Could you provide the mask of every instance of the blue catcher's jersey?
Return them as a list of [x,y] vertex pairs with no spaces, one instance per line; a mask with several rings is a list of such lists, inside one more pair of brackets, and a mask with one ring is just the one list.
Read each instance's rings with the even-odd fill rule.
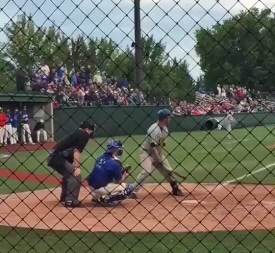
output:
[[87,180],[89,184],[92,188],[96,189],[107,186],[108,184],[113,182],[116,181],[120,181],[122,178],[121,168],[121,164],[117,161],[116,161],[112,155],[108,153],[105,153],[97,159],[93,169],[91,173],[88,177]]

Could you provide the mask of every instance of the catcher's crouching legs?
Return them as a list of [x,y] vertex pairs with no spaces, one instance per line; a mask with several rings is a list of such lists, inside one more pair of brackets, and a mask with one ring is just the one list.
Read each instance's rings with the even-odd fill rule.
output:
[[124,184],[119,184],[111,183],[104,187],[97,189],[89,188],[91,189],[91,193],[93,197],[93,202],[108,206],[114,206],[119,202],[126,199],[130,198],[130,197],[132,193],[132,187],[129,185],[122,183]]

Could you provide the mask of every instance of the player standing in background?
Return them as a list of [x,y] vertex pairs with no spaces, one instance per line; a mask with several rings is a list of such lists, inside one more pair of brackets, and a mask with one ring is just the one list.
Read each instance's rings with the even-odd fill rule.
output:
[[126,170],[124,171],[121,163],[119,159],[123,153],[123,149],[122,144],[120,140],[110,140],[107,145],[106,152],[97,159],[96,160],[94,167],[87,179],[93,197],[93,201],[100,204],[110,206],[114,206],[118,202],[131,197],[132,189],[130,185],[125,185],[124,180],[129,176]]
[[78,130],[68,136],[56,145],[48,159],[48,166],[58,172],[62,177],[62,185],[60,201],[65,207],[83,207],[82,203],[78,199],[79,195],[81,186],[81,172],[80,165],[81,167],[80,156],[83,151],[89,140],[93,135],[95,127],[91,122],[85,121],[80,126]]
[[0,107],[0,144],[3,145],[4,145],[4,141],[5,129],[6,122],[7,120],[6,115],[3,111],[3,109],[4,108]]
[[13,143],[16,144],[17,144],[18,140],[18,130],[20,123],[20,114],[17,108],[15,108],[14,112],[11,116],[12,120],[12,131]]
[[47,133],[45,129],[44,119],[40,119],[35,126],[33,130],[33,131],[36,135],[36,139],[37,143],[40,143],[40,135],[44,136],[43,137],[44,142],[47,142]]
[[233,112],[231,111],[230,110],[226,117],[226,122],[227,138],[228,140],[232,140],[232,133],[231,135],[232,129],[232,123],[234,118],[233,117]]
[[29,118],[26,107],[24,106],[21,116],[22,130],[22,138],[23,144],[26,144],[26,132],[27,134],[28,141],[30,144],[34,144],[32,139],[31,134],[30,128],[28,123],[29,119]]
[[7,140],[9,139],[11,145],[15,144],[13,136],[12,123],[13,119],[9,109],[7,109],[6,112],[6,117],[7,119],[5,127],[5,131],[4,144],[7,145]]
[[137,193],[149,175],[151,175],[156,168],[170,184],[172,189],[172,194],[176,196],[183,196],[182,192],[179,188],[177,182],[172,175],[172,169],[167,159],[163,153],[167,138],[169,134],[168,129],[171,119],[171,113],[168,109],[163,109],[158,112],[158,122],[151,125],[147,132],[146,138],[141,147],[140,155],[141,161],[142,171],[137,178],[137,182],[132,185],[134,191],[131,198],[137,198]]

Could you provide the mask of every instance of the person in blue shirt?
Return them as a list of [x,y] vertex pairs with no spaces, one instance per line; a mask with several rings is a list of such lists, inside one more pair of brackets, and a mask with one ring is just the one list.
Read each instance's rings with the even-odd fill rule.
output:
[[17,108],[15,108],[14,112],[11,116],[12,120],[11,122],[12,126],[12,131],[13,141],[15,145],[18,141],[18,130],[20,123],[20,114]]
[[130,198],[132,191],[132,187],[123,182],[128,176],[128,172],[122,172],[123,169],[120,161],[119,160],[123,153],[123,148],[122,144],[120,140],[110,140],[107,145],[106,152],[97,159],[96,160],[94,167],[91,173],[87,179],[93,198],[93,202],[99,203],[103,205],[112,206],[116,205],[116,203],[125,199]]

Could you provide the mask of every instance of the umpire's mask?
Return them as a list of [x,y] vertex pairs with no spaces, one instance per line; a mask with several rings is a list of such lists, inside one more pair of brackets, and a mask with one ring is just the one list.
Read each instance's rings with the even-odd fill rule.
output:
[[87,121],[84,121],[80,126],[80,128],[84,130],[89,134],[89,138],[93,138],[95,129],[95,124],[92,123]]

